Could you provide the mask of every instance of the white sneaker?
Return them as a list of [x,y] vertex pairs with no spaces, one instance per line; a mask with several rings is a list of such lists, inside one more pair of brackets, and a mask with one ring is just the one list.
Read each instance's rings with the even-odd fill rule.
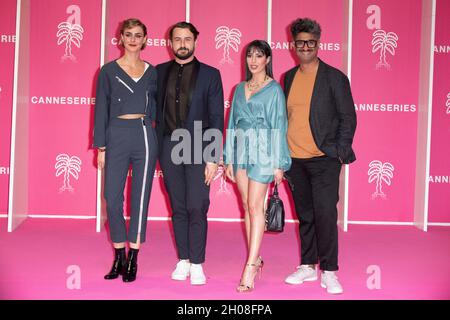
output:
[[326,288],[328,293],[333,294],[339,294],[343,293],[343,289],[336,276],[335,272],[331,271],[325,271],[322,273],[321,280],[321,287]]
[[301,265],[297,267],[298,270],[292,274],[288,276],[285,280],[286,283],[295,285],[303,283],[305,281],[314,281],[318,279],[317,275],[317,271],[315,267],[313,268],[307,265]]
[[176,268],[171,275],[171,279],[176,280],[186,280],[189,275],[190,271],[190,267],[191,265],[189,261],[187,260],[181,260],[177,263]]
[[203,271],[202,266],[201,264],[191,264],[190,269],[190,279],[191,285],[202,285],[206,284],[206,277]]

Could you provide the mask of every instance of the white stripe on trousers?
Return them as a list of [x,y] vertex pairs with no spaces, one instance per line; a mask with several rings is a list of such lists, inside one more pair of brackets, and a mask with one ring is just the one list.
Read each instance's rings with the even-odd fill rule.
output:
[[142,118],[143,129],[144,133],[145,147],[146,151],[145,160],[145,164],[143,178],[143,182],[141,192],[140,208],[139,215],[139,219],[138,234],[139,236],[141,232],[142,218],[145,190],[146,181],[147,177],[148,165],[149,160],[148,159],[149,155],[148,140],[147,134],[146,127],[144,124],[144,119]]

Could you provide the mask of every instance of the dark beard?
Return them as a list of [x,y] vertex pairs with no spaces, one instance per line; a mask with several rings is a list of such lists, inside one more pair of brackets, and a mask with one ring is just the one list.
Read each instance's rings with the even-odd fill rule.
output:
[[[182,60],[186,60],[188,59],[193,55],[194,51],[187,50],[188,52],[186,54],[182,55],[178,53],[178,51],[174,51],[174,55],[179,59]],[[181,49],[180,47],[179,51],[180,49]]]

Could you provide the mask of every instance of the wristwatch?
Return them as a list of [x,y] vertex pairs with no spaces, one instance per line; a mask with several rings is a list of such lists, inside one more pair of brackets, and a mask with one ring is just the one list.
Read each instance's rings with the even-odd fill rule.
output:
[[106,148],[98,148],[98,152],[105,152],[106,150]]

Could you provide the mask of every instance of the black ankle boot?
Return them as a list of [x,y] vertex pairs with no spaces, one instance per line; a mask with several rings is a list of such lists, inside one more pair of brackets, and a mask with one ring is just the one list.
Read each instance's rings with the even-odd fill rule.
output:
[[105,274],[104,279],[109,280],[118,278],[118,276],[123,274],[125,269],[126,259],[126,257],[125,248],[121,248],[119,249],[115,249],[115,256],[114,260],[113,265],[110,272],[106,275]]
[[125,267],[125,270],[123,275],[122,278],[124,282],[131,282],[135,280],[136,279],[137,269],[137,258],[139,250],[140,249],[136,249],[130,248],[127,259]]

